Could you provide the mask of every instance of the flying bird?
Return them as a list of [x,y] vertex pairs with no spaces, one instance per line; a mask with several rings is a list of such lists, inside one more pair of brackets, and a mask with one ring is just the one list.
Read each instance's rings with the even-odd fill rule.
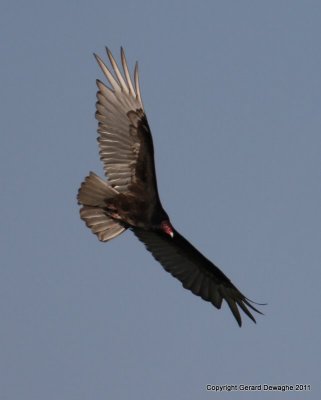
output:
[[77,199],[81,206],[80,216],[100,241],[106,242],[116,237],[129,228],[166,270],[181,282],[184,287],[220,309],[224,299],[240,327],[242,324],[240,309],[255,322],[252,312],[262,313],[254,307],[253,302],[243,295],[220,269],[202,254],[174,228],[168,215],[162,206],[158,192],[154,159],[154,150],[151,132],[143,105],[139,81],[138,65],[136,62],[132,81],[123,48],[121,48],[121,70],[110,51],[106,48],[111,67],[109,69],[99,56],[94,55],[110,86],[108,86],[99,80],[96,81],[98,87],[95,117],[98,121],[98,134],[99,152],[107,180],[104,180],[91,171],[79,188]]

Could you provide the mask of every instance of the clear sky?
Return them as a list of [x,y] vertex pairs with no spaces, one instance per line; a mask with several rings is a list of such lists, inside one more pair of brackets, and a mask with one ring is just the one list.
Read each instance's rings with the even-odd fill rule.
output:
[[[321,3],[317,1],[95,1],[31,1],[2,1],[0,14],[1,88],[1,117],[0,176],[1,180],[0,357],[0,400],[169,399],[258,398],[258,394],[240,392],[219,394],[206,391],[206,384],[311,384],[311,391],[303,393],[259,393],[260,398],[277,399],[320,398],[321,276],[321,191],[320,186],[321,160]],[[187,291],[159,265],[130,232],[106,244],[100,243],[79,218],[76,194],[80,183],[90,170],[103,174],[96,141],[95,100],[95,79],[103,77],[91,53],[96,52],[106,59],[104,45],[109,46],[119,60],[119,46],[124,45],[130,67],[139,60],[142,95],[154,138],[158,183],[162,201],[175,227],[209,258],[214,261],[249,298],[269,304],[261,308],[265,315],[257,317],[256,325],[244,316],[242,329],[238,327],[226,305],[219,311]]]

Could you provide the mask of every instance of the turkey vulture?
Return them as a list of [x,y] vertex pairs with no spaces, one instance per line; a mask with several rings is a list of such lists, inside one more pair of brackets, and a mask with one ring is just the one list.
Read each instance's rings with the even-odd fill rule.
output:
[[262,313],[254,307],[252,302],[241,293],[221,270],[204,256],[177,231],[171,223],[168,215],[163,208],[159,198],[154,161],[154,151],[152,138],[141,96],[137,62],[134,71],[134,80],[131,79],[124,51],[121,47],[121,55],[122,73],[110,51],[106,49],[111,66],[110,70],[96,54],[95,57],[110,85],[109,87],[99,80],[96,81],[98,87],[96,107],[96,117],[98,124],[100,158],[103,163],[107,182],[92,172],[86,177],[79,190],[77,199],[81,206],[80,216],[100,241],[105,242],[119,235],[127,229],[131,230],[167,271],[180,281],[184,287],[220,309],[224,298],[240,327],[242,323],[239,308],[252,320],[256,322],[250,310]]

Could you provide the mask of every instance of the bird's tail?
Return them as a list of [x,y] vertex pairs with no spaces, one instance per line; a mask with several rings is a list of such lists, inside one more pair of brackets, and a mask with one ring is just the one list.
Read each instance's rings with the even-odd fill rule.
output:
[[99,240],[105,242],[121,234],[126,228],[117,221],[106,214],[104,209],[106,206],[106,200],[111,199],[119,193],[110,186],[102,179],[94,173],[90,172],[89,176],[86,177],[79,190],[77,198],[79,204],[83,206],[80,210],[80,215],[92,232],[97,235]]

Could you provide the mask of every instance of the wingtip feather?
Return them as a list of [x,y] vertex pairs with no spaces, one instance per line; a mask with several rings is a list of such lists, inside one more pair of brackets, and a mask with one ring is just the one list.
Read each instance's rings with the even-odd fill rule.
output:
[[139,101],[143,109],[144,109],[142,101],[140,88],[139,77],[138,63],[136,60],[134,71],[134,77],[136,93],[137,98]]
[[113,89],[117,92],[119,92],[121,91],[121,87],[119,83],[114,77],[113,75],[105,64],[100,57],[96,54],[94,54],[97,62],[101,69],[104,74],[108,80]]
[[136,97],[135,89],[134,89],[132,81],[130,75],[126,58],[125,52],[122,46],[121,47],[121,60],[125,75],[130,94],[135,97]]

